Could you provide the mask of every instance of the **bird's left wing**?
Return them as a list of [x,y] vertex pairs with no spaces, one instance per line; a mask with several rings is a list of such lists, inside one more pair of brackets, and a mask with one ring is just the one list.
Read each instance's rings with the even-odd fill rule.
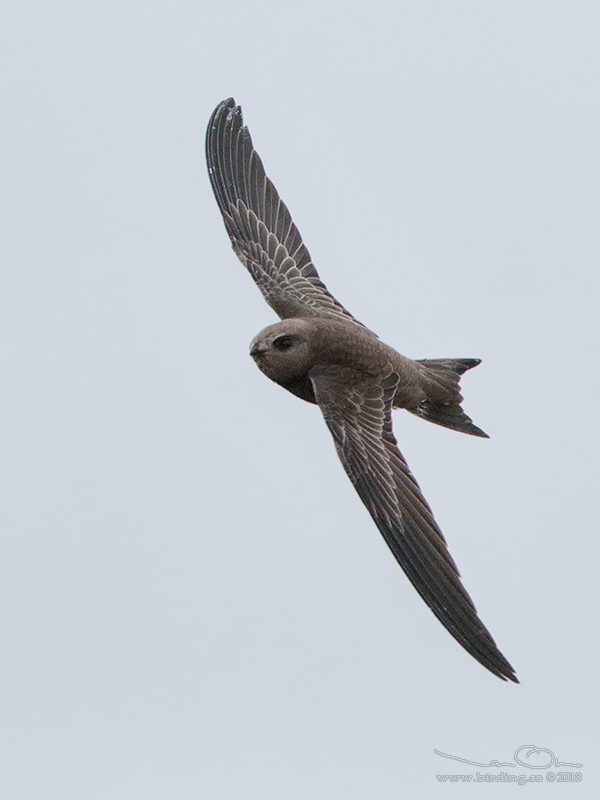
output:
[[333,437],[338,454],[352,483],[400,565],[427,605],[458,642],[476,659],[498,677],[518,682],[512,667],[500,652],[491,636],[479,618],[474,605],[462,584],[458,570],[448,551],[445,539],[434,519],[432,512],[398,448],[392,429],[392,402],[398,383],[398,375],[392,371],[382,379],[369,378],[358,381],[340,368],[337,372],[314,369],[311,375],[316,399]]
[[331,295],[321,280],[287,208],[280,198],[273,184],[266,175],[260,158],[253,146],[249,131],[243,124],[241,108],[230,98],[219,104],[211,116],[206,134],[206,155],[211,184],[235,253],[253,277],[265,299],[282,319],[305,316],[328,316],[361,324]]

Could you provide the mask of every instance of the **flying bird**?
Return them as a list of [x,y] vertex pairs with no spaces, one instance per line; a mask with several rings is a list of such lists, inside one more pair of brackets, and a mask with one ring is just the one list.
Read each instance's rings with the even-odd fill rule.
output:
[[220,103],[211,116],[206,135],[206,154],[210,181],[234,250],[281,321],[262,330],[251,342],[249,354],[267,377],[303,400],[319,405],[344,469],[400,566],[430,609],[464,649],[496,676],[518,683],[515,672],[498,648],[478,615],[431,510],[402,455],[392,429],[392,410],[399,407],[430,422],[471,435],[488,438],[461,409],[460,376],[481,362],[475,358],[411,360],[384,343],[336,300],[321,280],[290,214],[266,172],[243,121],[241,108],[230,98]]

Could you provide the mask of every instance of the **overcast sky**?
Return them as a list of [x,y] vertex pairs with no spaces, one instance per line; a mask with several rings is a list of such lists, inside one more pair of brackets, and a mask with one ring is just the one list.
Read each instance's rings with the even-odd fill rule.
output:
[[[583,782],[548,790],[547,770],[505,767],[504,772],[544,777],[524,790],[496,782],[478,795],[597,797],[598,617],[598,330],[600,75],[600,7],[592,1],[313,2],[34,2],[5,0],[0,13],[2,198],[5,521],[2,741],[6,800],[283,800],[384,800],[467,796],[464,785],[441,785],[435,775],[502,772],[440,757],[434,750],[479,763],[510,762],[523,744],[551,750],[562,762],[582,763]],[[448,431],[398,411],[394,426],[400,446],[433,509],[481,616],[521,679],[520,687],[500,681],[475,662],[437,622],[398,567],[342,470],[320,412],[265,380],[247,355],[251,337],[277,319],[233,254],[206,176],[203,141],[208,118],[219,101],[231,95],[241,104],[257,148],[331,292],[387,342],[409,357],[482,357],[483,364],[463,379],[466,412],[492,437],[487,441]]]

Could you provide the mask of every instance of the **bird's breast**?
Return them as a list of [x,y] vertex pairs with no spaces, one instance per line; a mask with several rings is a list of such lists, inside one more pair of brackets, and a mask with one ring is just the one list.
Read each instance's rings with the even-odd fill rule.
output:
[[334,367],[351,368],[359,372],[373,375],[378,374],[388,359],[385,345],[370,331],[351,323],[328,323],[317,328],[312,343],[312,358],[313,366],[324,367],[330,366]]

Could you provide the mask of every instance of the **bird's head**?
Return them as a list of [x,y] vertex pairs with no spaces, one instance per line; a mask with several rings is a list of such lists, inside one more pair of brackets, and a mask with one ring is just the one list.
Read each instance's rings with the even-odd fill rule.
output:
[[276,383],[287,383],[298,379],[306,375],[311,365],[310,327],[305,320],[297,318],[283,321],[262,330],[252,341],[250,347],[250,354],[261,371]]

